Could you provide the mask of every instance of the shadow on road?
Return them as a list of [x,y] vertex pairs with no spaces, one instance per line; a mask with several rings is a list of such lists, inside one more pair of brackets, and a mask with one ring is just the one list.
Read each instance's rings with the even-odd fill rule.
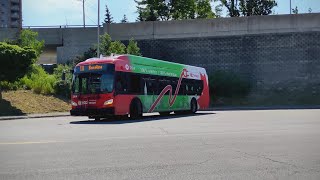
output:
[[205,112],[207,113],[198,113],[194,114],[180,115],[172,114],[165,116],[157,115],[143,116],[142,118],[133,120],[127,117],[119,119],[115,118],[105,119],[100,120],[100,121],[89,120],[77,121],[73,121],[69,123],[72,124],[125,124],[143,122],[149,121],[166,120],[176,118],[190,117],[194,117],[212,114],[216,114],[214,113],[209,113]]
[[11,102],[4,99],[0,99],[0,116],[12,116],[25,115],[25,113],[24,113],[19,109],[13,106],[12,106]]

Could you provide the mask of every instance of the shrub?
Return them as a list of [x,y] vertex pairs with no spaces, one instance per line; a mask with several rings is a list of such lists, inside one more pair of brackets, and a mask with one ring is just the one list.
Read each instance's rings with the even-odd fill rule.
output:
[[210,94],[215,97],[224,97],[237,98],[241,98],[246,96],[249,94],[251,87],[249,81],[246,80],[233,73],[222,71],[217,71],[215,72],[209,76]]
[[128,45],[126,51],[127,51],[127,55],[128,54],[134,55],[141,56],[140,49],[137,44],[137,42],[135,42],[133,38],[131,38]]
[[20,82],[20,81],[11,82],[5,81],[1,81],[0,84],[0,88],[1,86],[2,90],[17,90],[23,87],[23,86]]
[[112,42],[111,43],[109,48],[109,52],[111,53],[120,54],[125,54],[126,52],[126,46],[122,43],[119,41],[114,41]]
[[35,93],[40,94],[54,94],[55,92],[54,87],[57,81],[54,75],[50,75],[45,72],[45,71],[41,66],[33,64],[35,65],[32,66],[32,70],[25,76],[21,79],[20,80],[21,84],[24,84],[27,89],[32,89]]
[[100,42],[99,47],[100,53],[106,56],[108,56],[112,53],[121,54],[126,54],[124,53],[135,55],[141,55],[140,50],[140,49],[137,45],[137,43],[132,37],[129,41],[129,43],[127,47],[121,42],[119,41],[112,41],[111,36],[106,33],[102,35],[100,35]]
[[[54,70],[54,74],[55,78],[57,81],[55,85],[55,90],[56,94],[61,95],[65,97],[69,97],[71,92],[72,72],[71,74],[70,69],[71,71],[72,67],[71,65],[65,65],[59,64]],[[62,78],[64,75],[64,81]]]
[[105,33],[106,34],[100,35],[100,40],[99,49],[101,54],[108,56],[111,54],[110,49],[109,51],[111,44],[111,38],[109,34]]
[[39,56],[41,53],[44,46],[44,42],[43,40],[41,41],[37,40],[38,34],[38,32],[35,32],[29,29],[23,29],[20,34],[18,42],[20,47],[29,47],[36,51],[37,56]]
[[16,45],[8,45],[10,44],[0,42],[0,64],[1,62],[0,70],[1,74],[0,75],[0,81],[4,81],[13,82],[24,76],[28,71],[33,63],[35,62],[36,54],[34,50],[27,48],[22,48]]

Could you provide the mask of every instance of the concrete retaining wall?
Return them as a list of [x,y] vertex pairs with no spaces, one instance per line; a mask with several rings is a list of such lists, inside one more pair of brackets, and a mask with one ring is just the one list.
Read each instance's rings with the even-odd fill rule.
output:
[[205,19],[174,21],[152,22],[117,24],[104,24],[104,31],[109,33],[114,40],[127,40],[132,37],[136,39],[158,39],[181,38],[204,37],[227,36],[272,33],[300,32],[309,31],[320,31],[320,13],[315,14],[284,15],[257,16],[227,18]]
[[156,58],[181,63],[199,66],[206,68],[209,74],[217,70],[222,70],[235,72],[243,77],[248,79],[257,86],[262,87],[282,87],[289,83],[296,82],[302,86],[309,83],[320,83],[320,31],[318,32],[275,33],[270,34],[256,35],[229,36],[221,37],[199,38],[172,39],[150,40],[138,40],[138,44],[141,49],[144,56]]
[[0,28],[0,41],[9,40],[15,40],[18,36],[19,29],[18,31],[18,29]]

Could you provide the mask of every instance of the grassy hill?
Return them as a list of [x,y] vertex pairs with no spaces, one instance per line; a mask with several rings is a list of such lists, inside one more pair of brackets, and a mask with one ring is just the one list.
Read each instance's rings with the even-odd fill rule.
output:
[[20,115],[29,114],[41,113],[58,112],[65,112],[69,111],[71,107],[67,99],[59,98],[54,96],[46,95],[36,94],[29,90],[19,90],[13,91],[2,92],[2,96],[3,98],[0,102],[0,116]]

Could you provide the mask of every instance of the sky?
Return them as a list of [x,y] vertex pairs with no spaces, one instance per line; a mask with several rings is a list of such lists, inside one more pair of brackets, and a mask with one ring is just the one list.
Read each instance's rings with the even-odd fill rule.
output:
[[[82,0],[22,0],[23,26],[51,26],[70,25],[68,26],[77,25],[83,25]],[[107,4],[113,18],[114,22],[120,22],[121,18],[122,20],[125,13],[129,22],[135,22],[137,17],[136,8],[136,3],[132,0],[100,0],[100,25],[104,18],[105,10],[106,3]],[[85,21],[87,25],[97,25],[97,14],[98,0],[85,0]],[[307,13],[309,8],[311,8],[313,12],[320,12],[320,0],[291,0],[292,4],[292,8],[297,6],[300,13]],[[274,14],[290,14],[289,8],[290,0],[277,0],[278,6],[274,10]]]

